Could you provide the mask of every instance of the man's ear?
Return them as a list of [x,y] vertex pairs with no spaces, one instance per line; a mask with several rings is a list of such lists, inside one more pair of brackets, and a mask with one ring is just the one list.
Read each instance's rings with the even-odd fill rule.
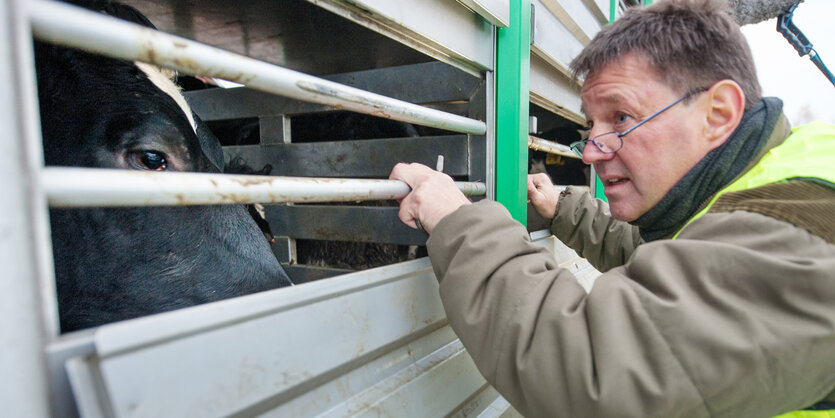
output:
[[745,107],[745,96],[740,86],[733,80],[725,79],[716,83],[705,93],[708,97],[705,132],[707,140],[711,143],[710,149],[716,148],[724,143],[732,134],[738,126],[742,118]]

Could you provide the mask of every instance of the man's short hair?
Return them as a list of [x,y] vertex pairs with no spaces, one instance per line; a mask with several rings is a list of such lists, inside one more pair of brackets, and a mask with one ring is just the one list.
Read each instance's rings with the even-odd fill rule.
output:
[[731,79],[740,85],[746,97],[745,109],[748,109],[761,98],[761,90],[749,47],[738,26],[727,13],[727,3],[722,0],[661,0],[649,6],[629,8],[622,17],[600,31],[589,44],[569,65],[576,79],[591,77],[606,65],[630,52],[640,53],[656,71],[666,85],[681,94],[703,87],[708,87],[720,80]]

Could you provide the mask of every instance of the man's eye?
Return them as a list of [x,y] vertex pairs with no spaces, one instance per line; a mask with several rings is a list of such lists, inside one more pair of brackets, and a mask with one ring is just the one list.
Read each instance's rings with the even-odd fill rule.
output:
[[628,115],[620,115],[618,116],[617,117],[617,123],[620,124],[627,122],[630,118]]
[[128,163],[134,168],[142,170],[158,171],[162,171],[166,169],[168,163],[165,154],[157,151],[143,150],[133,151],[128,154]]

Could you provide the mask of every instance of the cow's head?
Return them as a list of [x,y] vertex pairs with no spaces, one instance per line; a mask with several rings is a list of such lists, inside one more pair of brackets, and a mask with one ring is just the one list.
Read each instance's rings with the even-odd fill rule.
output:
[[[61,324],[63,332],[288,285],[289,281],[251,217],[241,205],[207,207],[54,209],[50,211]],[[220,172],[223,168],[223,155],[219,142],[192,112],[168,73],[150,65],[127,62],[36,42],[36,62],[45,160],[47,165],[117,168],[139,170]],[[108,2],[107,6],[121,12],[123,6]]]

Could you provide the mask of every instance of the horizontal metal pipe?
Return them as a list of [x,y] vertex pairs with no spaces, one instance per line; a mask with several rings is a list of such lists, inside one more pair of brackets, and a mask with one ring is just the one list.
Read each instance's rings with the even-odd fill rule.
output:
[[27,3],[34,36],[40,40],[104,55],[132,61],[141,61],[177,70],[189,74],[215,77],[243,84],[251,88],[308,102],[313,102],[396,120],[458,132],[479,135],[486,134],[486,126],[484,122],[424,107],[329,81],[162,32],[77,7],[50,1],[37,0]]
[[555,154],[572,158],[581,159],[571,149],[570,147],[551,141],[529,135],[528,148],[548,153]]
[[[283,203],[340,202],[402,199],[412,190],[405,182],[392,180],[314,178],[171,172],[156,172],[91,168],[45,167],[41,174],[41,182],[50,206],[55,208],[86,207],[173,206],[248,203]],[[459,189],[467,196],[482,196],[486,194],[486,184],[475,182],[455,182]]]

